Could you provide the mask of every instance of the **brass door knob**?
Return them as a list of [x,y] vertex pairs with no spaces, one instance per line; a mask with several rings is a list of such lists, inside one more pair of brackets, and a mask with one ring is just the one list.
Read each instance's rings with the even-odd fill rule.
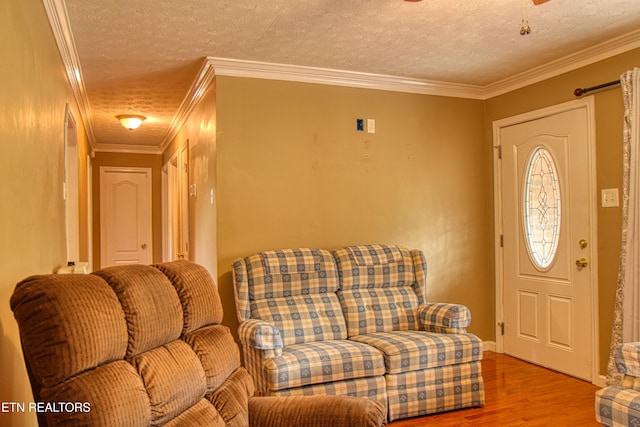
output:
[[580,268],[584,268],[588,266],[589,261],[588,260],[584,258],[580,258],[579,260],[576,260],[576,266]]
[[145,243],[141,244],[141,248],[144,249],[148,248],[147,247],[147,245],[148,244]]
[[581,249],[585,249],[588,245],[588,243],[585,239],[581,239],[579,242],[579,245]]

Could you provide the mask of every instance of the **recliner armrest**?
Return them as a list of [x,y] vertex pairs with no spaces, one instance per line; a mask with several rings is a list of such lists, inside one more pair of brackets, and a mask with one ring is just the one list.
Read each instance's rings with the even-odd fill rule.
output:
[[256,319],[250,319],[240,323],[238,330],[239,339],[243,345],[247,345],[255,349],[266,350],[280,350],[284,347],[282,338],[279,330],[273,325],[264,321]]
[[617,371],[619,372],[634,377],[640,377],[640,342],[630,342],[618,345],[614,350],[614,359]]
[[445,333],[466,333],[465,329],[471,322],[471,316],[470,311],[466,306],[459,304],[435,303],[425,303],[418,308],[418,315],[420,323],[420,329],[428,332]]
[[251,427],[320,427],[331,426],[354,427],[378,427],[386,424],[386,411],[382,402],[366,398],[329,395],[316,395],[312,396],[254,397],[249,400],[249,418]]

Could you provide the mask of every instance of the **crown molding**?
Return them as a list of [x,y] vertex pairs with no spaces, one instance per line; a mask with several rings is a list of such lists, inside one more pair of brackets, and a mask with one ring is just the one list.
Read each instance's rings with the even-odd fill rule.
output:
[[481,99],[483,95],[480,86],[444,82],[387,75],[332,69],[273,63],[214,57],[208,57],[207,61],[215,70],[215,75],[226,76],[256,78],[321,84],[412,93],[467,98]]
[[158,146],[146,145],[124,144],[108,144],[98,143],[95,147],[96,152],[124,153],[133,154],[162,154],[163,150]]
[[484,100],[503,94],[576,69],[636,48],[640,47],[640,29],[626,34],[516,75],[485,86],[460,84],[438,81],[399,77],[395,76],[331,69],[213,57],[208,57],[207,61],[215,70],[215,75],[291,81],[393,91]]
[[172,120],[167,133],[159,145],[160,150],[164,151],[175,137],[193,110],[198,104],[215,78],[215,71],[211,63],[205,59],[195,79]]
[[92,123],[92,116],[91,109],[82,78],[81,67],[70,25],[66,7],[63,0],[42,0],[65,70],[68,82],[70,86],[78,107],[80,115],[82,119],[91,150],[95,150],[97,144]]
[[620,36],[543,65],[488,85],[483,87],[485,100],[565,73],[640,47],[640,29]]
[[175,137],[214,79],[216,75],[290,81],[431,95],[485,100],[576,69],[636,48],[640,47],[640,29],[615,38],[527,71],[485,86],[471,85],[360,72],[214,57],[207,57],[169,126],[168,130],[160,144],[156,147],[109,144],[98,144],[93,130],[91,109],[82,78],[81,67],[72,33],[64,0],[42,0],[64,66],[68,81],[77,103],[91,149],[97,151],[156,154],[164,151]]

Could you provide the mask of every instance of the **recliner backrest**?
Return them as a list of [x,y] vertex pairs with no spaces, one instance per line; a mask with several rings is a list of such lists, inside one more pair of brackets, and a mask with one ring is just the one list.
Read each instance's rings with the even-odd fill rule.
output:
[[417,330],[418,326],[417,308],[425,302],[425,285],[426,263],[423,253],[417,250],[409,250],[400,246],[382,245],[360,245],[341,248],[332,252],[337,264],[340,283],[339,297],[345,318],[349,337],[374,332],[401,330]]
[[310,248],[296,248],[261,252],[234,262],[234,284],[236,288],[236,301],[239,320],[259,319],[275,325],[282,337],[284,345],[308,342],[346,338],[346,329],[340,303],[336,294],[338,287],[338,279],[336,267],[333,257],[328,251]]
[[86,403],[76,408],[39,414],[40,424],[140,426],[180,423],[221,426],[229,423],[239,425],[248,422],[247,400],[254,392],[250,377],[240,367],[239,350],[226,326],[220,325],[223,313],[216,285],[206,269],[185,260],[155,266],[131,265],[107,268],[88,275],[52,275],[32,276],[18,284],[11,298],[11,307],[17,320],[36,401]]

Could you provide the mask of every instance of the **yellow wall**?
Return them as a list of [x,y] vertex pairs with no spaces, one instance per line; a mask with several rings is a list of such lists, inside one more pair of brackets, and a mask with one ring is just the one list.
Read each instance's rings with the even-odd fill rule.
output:
[[[0,210],[0,258],[3,264],[0,273],[0,402],[29,402],[33,400],[22,356],[18,329],[9,306],[9,299],[17,282],[29,275],[53,272],[66,263],[65,208],[62,193],[64,174],[64,124],[66,103],[70,103],[77,123],[79,154],[79,182],[86,182],[86,164],[87,142],[81,120],[68,85],[62,63],[41,2],[37,0],[5,0],[0,3],[0,55],[2,61],[0,68],[0,142],[2,149],[0,160],[0,199],[2,203]],[[36,425],[35,414],[0,413],[0,425]],[[80,190],[80,205],[86,205],[86,184]],[[81,210],[81,223],[86,224],[86,208]],[[82,232],[81,241],[86,241],[86,233]]]
[[[485,140],[485,153],[484,158],[487,174],[492,174],[492,121],[558,104],[575,99],[573,92],[576,87],[589,87],[618,79],[623,72],[640,65],[640,48],[591,65],[486,101]],[[620,249],[621,229],[621,208],[599,208],[597,213],[598,245],[598,264],[599,332],[600,373],[605,375],[609,347]],[[622,196],[622,147],[623,109],[621,89],[617,86],[611,89],[590,93],[595,99],[596,129],[596,161],[598,201],[601,189],[618,188]],[[493,229],[493,204],[487,206],[489,213],[487,227]],[[486,254],[493,254],[493,240],[487,240]]]
[[[192,259],[206,266],[218,279],[225,310],[225,323],[236,329],[230,265],[234,259],[264,249],[297,246],[316,246],[328,249],[354,243],[396,243],[423,250],[428,260],[428,299],[468,304],[474,317],[470,330],[486,340],[494,340],[493,226],[491,125],[492,121],[570,100],[575,86],[588,86],[619,78],[620,73],[640,63],[639,49],[484,102],[479,101],[319,85],[218,76],[215,86],[191,115],[164,158],[182,141],[190,140],[191,181],[198,187],[198,195],[190,200]],[[0,142],[4,151],[0,159],[0,212],[2,268],[0,286],[0,401],[29,402],[32,398],[21,352],[17,328],[8,302],[16,282],[28,275],[53,272],[66,261],[64,207],[61,190],[64,173],[63,123],[66,103],[70,103],[78,126],[81,231],[87,222],[86,154],[89,146],[40,0],[7,0],[0,2],[0,82]],[[621,188],[621,150],[622,106],[619,88],[596,94],[598,188]],[[620,209],[598,209],[600,338],[601,367],[605,362],[616,278],[620,238]],[[134,156],[97,154],[92,170],[99,173],[99,164],[139,164]],[[154,259],[160,259],[160,194],[154,189]],[[0,413],[0,425],[36,425],[35,415]],[[355,131],[355,118],[376,119],[376,134]],[[150,156],[144,159],[159,173],[162,156]],[[81,252],[87,254],[87,235],[81,235]],[[209,204],[209,190],[215,193],[215,205]],[[94,201],[100,198],[94,177]],[[94,220],[99,220],[99,210],[94,210]]]
[[153,262],[160,262],[162,259],[162,227],[161,180],[162,156],[159,154],[143,154],[123,153],[97,152],[93,161],[93,241],[93,265],[94,269],[99,269],[101,264],[100,235],[100,166],[106,166],[129,167],[143,167],[152,169],[152,218]]
[[[228,77],[217,77],[218,172],[218,268],[219,286],[225,310],[225,322],[234,329],[236,324],[230,267],[233,260],[262,250],[289,247],[316,247],[331,249],[347,244],[378,243],[398,244],[423,250],[428,263],[427,296],[432,301],[464,303],[470,307],[474,317],[470,330],[485,339],[492,339],[493,303],[488,262],[483,255],[491,235],[486,228],[490,186],[484,156],[482,101],[311,84]],[[356,131],[356,118],[376,119],[376,134]]]
[[[179,132],[165,151],[163,157],[163,164],[166,164],[179,149],[188,143],[189,147],[189,183],[196,186],[196,195],[189,197],[190,226],[189,230],[191,246],[189,258],[207,268],[214,278],[217,274],[217,229],[216,206],[217,202],[216,175],[216,91],[214,83],[200,100]],[[212,189],[215,203],[211,204],[210,193]],[[225,307],[225,311],[229,312],[233,309],[233,305]]]

